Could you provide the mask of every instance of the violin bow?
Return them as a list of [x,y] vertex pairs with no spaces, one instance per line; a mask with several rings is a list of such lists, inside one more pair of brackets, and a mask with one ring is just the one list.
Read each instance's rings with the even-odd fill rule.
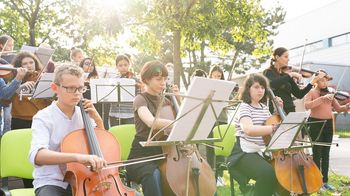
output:
[[306,48],[307,43],[307,39],[305,39],[305,42],[303,47],[303,51],[299,65],[300,69],[299,67],[299,75],[301,72],[302,68],[302,64],[304,59]]

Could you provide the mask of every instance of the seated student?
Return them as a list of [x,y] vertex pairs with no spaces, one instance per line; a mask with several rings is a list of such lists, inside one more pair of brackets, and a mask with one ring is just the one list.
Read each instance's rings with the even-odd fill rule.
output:
[[[242,103],[239,107],[235,120],[236,135],[237,139],[231,154],[228,158],[228,165],[231,172],[238,171],[242,175],[249,179],[254,179],[256,182],[254,192],[254,196],[270,196],[273,194],[277,181],[274,170],[271,164],[266,160],[264,158],[261,150],[265,148],[265,145],[262,136],[269,135],[273,133],[277,129],[277,125],[264,125],[264,123],[271,115],[267,106],[262,103],[266,102],[268,83],[267,79],[263,76],[259,74],[250,74],[246,80],[244,86],[241,96]],[[277,99],[280,105],[282,103],[281,99]]]
[[[84,128],[80,109],[77,105],[86,89],[84,85],[83,71],[79,66],[63,65],[56,68],[55,73],[54,81],[51,85],[51,90],[57,94],[57,101],[52,102],[50,106],[40,111],[34,116],[32,126],[32,140],[29,155],[30,162],[35,166],[33,174],[34,179],[33,183],[36,195],[43,196],[49,195],[53,196],[60,195],[72,195],[70,187],[67,182],[64,182],[64,172],[61,171],[63,163],[77,162],[91,166],[95,172],[107,165],[105,160],[94,155],[70,153],[64,153],[60,152],[60,143],[67,134],[75,130]],[[104,129],[103,121],[94,107],[91,101],[85,100],[83,104],[85,109],[93,120],[98,128]]]
[[[135,120],[136,132],[129,156],[128,158],[131,159],[154,155],[161,154],[162,152],[161,147],[142,147],[139,142],[147,140],[151,127],[159,130],[173,122],[170,120],[158,118],[155,122],[156,112],[161,101],[161,97],[160,95],[164,90],[166,86],[166,82],[168,73],[166,67],[160,61],[150,61],[145,64],[140,72],[142,81],[145,85],[145,91],[135,97],[133,105]],[[160,170],[159,169],[159,162],[155,161],[132,165],[126,167],[129,179],[137,183],[141,183],[144,195],[147,196],[161,196],[162,194]],[[172,89],[175,94],[179,93],[177,85],[173,85]],[[166,99],[164,105],[171,105],[170,101]]]

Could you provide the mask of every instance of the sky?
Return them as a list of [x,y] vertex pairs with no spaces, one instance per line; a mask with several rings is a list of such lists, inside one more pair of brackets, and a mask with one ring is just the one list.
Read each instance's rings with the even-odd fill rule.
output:
[[337,0],[261,0],[262,5],[263,7],[268,9],[280,5],[287,11],[285,20],[287,21],[296,17],[300,16],[318,8],[322,7]]

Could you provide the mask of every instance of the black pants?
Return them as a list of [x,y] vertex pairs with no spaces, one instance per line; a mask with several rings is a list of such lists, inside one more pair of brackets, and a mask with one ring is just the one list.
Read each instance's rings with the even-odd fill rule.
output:
[[32,120],[25,120],[17,118],[12,118],[11,126],[11,130],[17,129],[30,128],[31,128]]
[[[333,124],[332,119],[328,119],[325,124],[325,125],[322,131],[321,129],[323,125],[323,122],[315,123],[310,124],[310,136],[312,140],[313,141],[320,142],[331,143],[333,138]],[[315,145],[312,147],[313,155],[313,159],[316,164],[321,171],[321,172],[323,176],[323,182],[328,182],[329,161],[330,147],[331,146],[325,146]],[[323,120],[321,119],[313,118],[309,117],[309,122],[319,121]]]
[[[256,153],[245,153],[236,164],[234,167],[234,169],[239,171],[241,174],[245,176],[249,179],[253,179],[257,182],[255,184],[254,195],[257,196],[271,196],[274,192],[277,182],[276,176],[273,168],[271,164],[266,161],[263,157]],[[232,173],[234,172],[233,170]]]

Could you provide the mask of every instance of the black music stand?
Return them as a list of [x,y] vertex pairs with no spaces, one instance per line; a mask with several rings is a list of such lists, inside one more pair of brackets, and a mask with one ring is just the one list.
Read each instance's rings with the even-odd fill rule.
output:
[[306,145],[294,145],[298,135],[300,132],[302,128],[307,123],[306,121],[310,114],[309,112],[290,112],[279,126],[275,133],[273,135],[270,141],[265,150],[265,151],[269,151],[288,150],[299,148],[305,148],[312,147],[312,145],[304,146]]
[[[134,79],[122,78],[102,78],[100,79],[91,79],[90,82],[91,99],[93,103],[101,103],[102,105],[102,116],[105,117],[104,104],[107,103],[111,104],[112,103],[118,103],[118,107],[122,102],[133,102],[136,92],[136,82]],[[108,117],[109,119],[109,114]]]

